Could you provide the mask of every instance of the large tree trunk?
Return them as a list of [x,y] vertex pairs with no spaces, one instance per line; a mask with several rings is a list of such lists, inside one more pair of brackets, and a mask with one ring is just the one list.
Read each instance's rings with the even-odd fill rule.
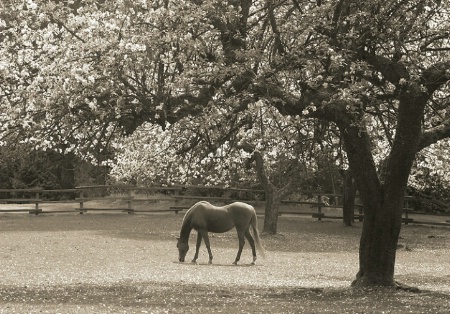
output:
[[279,206],[281,202],[279,198],[279,191],[269,179],[266,173],[264,161],[261,153],[257,151],[253,151],[253,155],[255,159],[256,172],[260,182],[265,192],[265,212],[263,229],[263,233],[276,234],[277,232],[278,214]]
[[363,286],[369,285],[386,286],[396,286],[394,279],[394,270],[398,240],[400,232],[404,198],[409,175],[419,144],[421,132],[421,120],[427,97],[417,97],[417,92],[413,91],[403,95],[400,100],[397,123],[396,134],[391,152],[386,162],[385,172],[379,177],[372,157],[370,141],[366,131],[360,126],[345,124],[340,125],[345,144],[350,166],[358,187],[364,208],[364,219],[359,252],[359,270],[354,285]]
[[341,173],[343,177],[344,184],[343,185],[343,221],[346,226],[352,226],[354,219],[355,200],[356,196],[356,191],[357,191],[355,182],[350,170],[346,170]]
[[363,202],[364,206],[364,219],[359,252],[359,270],[353,285],[364,286],[372,285],[383,286],[395,286],[394,269],[396,257],[396,251],[401,225],[401,206],[397,205],[402,201],[404,195],[399,194],[383,201],[383,195],[372,199],[372,205],[370,202]]
[[272,234],[277,234],[277,228],[279,208],[281,203],[281,199],[279,199],[279,192],[273,184],[270,183],[266,186],[264,186],[265,194],[265,212],[263,229],[263,233]]

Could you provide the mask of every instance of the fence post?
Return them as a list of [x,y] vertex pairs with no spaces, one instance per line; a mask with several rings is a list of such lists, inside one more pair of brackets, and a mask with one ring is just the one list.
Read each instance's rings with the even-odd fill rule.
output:
[[39,207],[39,202],[40,194],[38,190],[35,195],[36,200],[35,207],[35,214],[38,215]]
[[363,221],[363,216],[364,212],[362,204],[361,206],[358,206],[358,221],[361,222]]
[[322,217],[322,213],[321,209],[322,209],[321,205],[322,201],[322,195],[319,194],[318,197],[318,220],[321,221]]
[[40,201],[40,192],[38,189],[35,194],[35,207],[34,211],[31,211],[29,212],[30,214],[33,213],[36,215],[38,215],[38,213],[42,211],[39,207]]
[[84,191],[82,188],[80,191],[80,202],[79,213],[82,214],[85,212],[83,210],[84,206]]
[[134,213],[134,209],[132,207],[132,189],[130,189],[132,188],[128,189],[128,201],[127,199],[128,207],[127,205],[128,210],[128,214],[130,214]]

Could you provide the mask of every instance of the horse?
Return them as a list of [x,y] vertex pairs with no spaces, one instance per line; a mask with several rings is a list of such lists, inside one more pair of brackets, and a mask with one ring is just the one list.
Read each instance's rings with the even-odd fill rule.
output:
[[[197,236],[196,251],[192,263],[196,263],[203,238],[209,255],[209,264],[212,264],[213,257],[210,246],[208,232],[219,233],[223,233],[229,231],[234,227],[236,228],[239,241],[239,249],[235,260],[232,264],[237,265],[241,255],[245,242],[245,237],[251,245],[253,257],[252,265],[254,265],[257,258],[255,244],[260,254],[264,257],[264,250],[260,243],[260,239],[257,224],[257,218],[255,210],[251,205],[241,202],[235,202],[225,206],[219,207],[213,205],[205,201],[201,201],[192,206],[185,214],[182,224],[179,238],[177,238],[177,246],[179,253],[179,262],[184,262],[189,248],[188,240],[192,229],[197,230]],[[250,233],[250,227],[251,225],[254,239]]]

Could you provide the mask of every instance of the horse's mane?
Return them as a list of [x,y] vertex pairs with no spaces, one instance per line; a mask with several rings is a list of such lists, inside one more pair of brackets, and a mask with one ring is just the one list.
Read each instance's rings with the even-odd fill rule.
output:
[[189,208],[186,212],[183,218],[183,224],[186,219],[186,216],[187,218],[189,214],[195,206],[193,206]]
[[201,202],[198,202],[191,207],[187,210],[183,219],[183,223],[190,214],[192,210],[198,206],[200,204],[205,202],[203,201],[199,201]]

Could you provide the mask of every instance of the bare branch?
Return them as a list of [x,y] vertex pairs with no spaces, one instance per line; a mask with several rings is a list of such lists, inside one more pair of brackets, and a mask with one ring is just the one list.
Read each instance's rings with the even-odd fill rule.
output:
[[433,36],[429,36],[423,45],[420,46],[420,50],[423,51],[431,51],[428,49],[432,49],[434,48],[429,48],[430,45],[438,41],[449,38],[450,34],[450,32],[443,32],[445,33],[434,34]]
[[443,85],[450,81],[450,60],[448,61],[434,64],[424,71],[422,78],[422,84],[426,86],[430,95],[439,88]]
[[257,176],[260,182],[264,189],[265,190],[269,189],[274,187],[273,183],[270,180],[266,172],[264,160],[262,154],[251,144],[246,141],[243,141],[237,145],[237,149],[241,149],[250,154],[251,154],[255,161],[255,168]]
[[86,43],[86,41],[75,33],[75,32],[68,28],[64,23],[57,19],[53,16],[50,16],[50,20],[56,23],[60,26],[64,28],[67,31],[73,36],[79,40],[84,43]]
[[419,151],[441,140],[448,138],[450,138],[450,119],[449,119],[445,121],[440,125],[426,131],[422,134],[420,142],[418,151]]
[[398,86],[400,79],[404,79],[409,80],[410,76],[405,66],[401,62],[397,62],[389,59],[385,57],[372,54],[364,54],[362,59],[370,64],[374,69],[382,74],[388,81],[397,86]]

